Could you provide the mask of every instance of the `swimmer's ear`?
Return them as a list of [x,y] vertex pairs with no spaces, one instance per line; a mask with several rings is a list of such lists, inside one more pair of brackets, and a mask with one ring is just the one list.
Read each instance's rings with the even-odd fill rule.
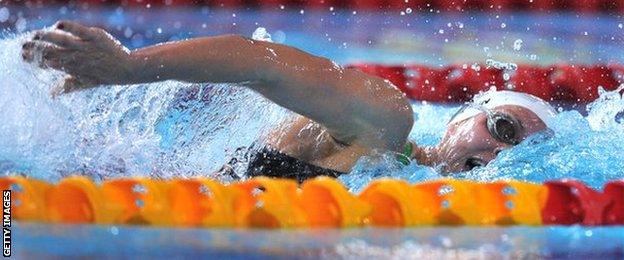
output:
[[50,92],[52,98],[55,98],[62,94],[63,94],[75,91],[86,87],[86,85],[74,77],[70,76],[68,76],[65,78],[56,85]]

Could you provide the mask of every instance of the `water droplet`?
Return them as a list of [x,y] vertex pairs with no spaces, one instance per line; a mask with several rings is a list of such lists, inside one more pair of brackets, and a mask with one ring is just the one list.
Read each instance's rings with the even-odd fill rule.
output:
[[15,192],[22,192],[23,190],[21,186],[17,183],[13,183],[9,186],[10,190],[11,190]]
[[262,27],[258,27],[253,33],[252,35],[252,39],[255,40],[259,41],[272,42],[271,36],[266,29],[267,28]]
[[516,189],[514,187],[510,186],[506,186],[502,189],[502,193],[506,195],[516,195],[517,193]]
[[203,185],[202,184],[199,188],[199,193],[204,195],[208,197],[212,197],[213,195],[211,191],[207,186]]
[[127,27],[124,31],[124,35],[127,39],[128,38],[132,37],[133,33],[132,29],[129,27]]
[[140,184],[135,184],[132,188],[132,192],[137,193],[146,193],[147,191],[146,187]]
[[522,48],[523,41],[522,39],[519,39],[515,40],[515,41],[513,45],[513,49],[516,51],[520,51],[521,47]]
[[22,31],[26,30],[27,20],[24,18],[20,17],[15,23],[15,29],[19,32],[24,32]]
[[110,229],[111,234],[116,235],[120,234],[119,233],[119,229],[115,226],[112,226]]
[[509,209],[513,209],[514,207],[514,205],[512,201],[506,201],[505,203],[505,207]]
[[453,244],[453,243],[451,239],[447,237],[441,237],[441,242],[443,246],[448,248],[454,245]]
[[8,8],[4,7],[0,8],[0,22],[4,23],[5,22],[9,19],[10,15],[10,12]]
[[253,189],[252,188],[251,195],[253,196],[257,196],[261,194],[265,191],[265,188],[263,187],[257,187]]
[[448,185],[443,185],[439,188],[438,193],[438,195],[445,195],[449,194],[453,192],[453,190],[452,186]]

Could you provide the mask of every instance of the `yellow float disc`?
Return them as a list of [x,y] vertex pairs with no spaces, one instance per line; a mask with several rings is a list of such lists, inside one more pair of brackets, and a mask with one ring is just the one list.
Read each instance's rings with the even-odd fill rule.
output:
[[26,178],[19,176],[8,176],[0,178],[0,188],[3,190],[11,190],[11,206],[13,210],[12,215],[16,220],[31,221],[36,221],[41,222],[47,220],[46,213],[46,203],[45,198],[52,185],[39,180]]
[[327,177],[318,177],[307,181],[303,184],[299,198],[299,203],[301,207],[306,209],[307,218],[311,226],[316,227],[347,227],[360,226],[364,224],[364,220],[372,210],[372,206],[360,200],[354,196],[336,179]]
[[235,223],[235,218],[233,206],[234,200],[237,193],[234,189],[223,185],[213,180],[196,178],[198,179],[184,179],[174,180],[170,182],[170,189],[169,196],[171,204],[172,216],[172,221],[174,225],[187,226],[227,227],[233,227]]
[[302,209],[295,203],[297,196],[297,184],[294,180],[278,179],[273,179],[265,177],[258,177],[239,183],[232,185],[241,191],[241,195],[236,198],[235,209],[238,224],[244,227],[283,228],[294,227],[300,227],[308,225]]

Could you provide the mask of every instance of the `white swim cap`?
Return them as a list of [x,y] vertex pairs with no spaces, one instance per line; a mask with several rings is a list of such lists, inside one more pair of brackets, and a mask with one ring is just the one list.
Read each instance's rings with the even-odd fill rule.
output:
[[[479,105],[488,109],[493,109],[500,106],[507,105],[516,105],[530,110],[542,120],[548,128],[553,129],[554,119],[557,113],[555,109],[549,104],[543,100],[535,96],[524,93],[505,90],[500,91],[489,91],[476,95],[473,99],[472,103]],[[462,121],[483,112],[477,108],[467,107],[466,108],[450,120],[449,124]]]

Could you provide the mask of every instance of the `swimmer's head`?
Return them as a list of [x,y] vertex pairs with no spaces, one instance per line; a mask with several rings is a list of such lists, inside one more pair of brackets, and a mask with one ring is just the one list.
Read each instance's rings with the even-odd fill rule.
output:
[[447,130],[441,142],[433,149],[437,158],[436,163],[442,166],[442,172],[454,172],[467,171],[479,166],[484,166],[496,157],[498,153],[519,143],[534,133],[551,128],[556,112],[548,103],[534,96],[523,93],[508,91],[490,91],[476,96],[473,101],[462,108],[451,119],[448,124]]

